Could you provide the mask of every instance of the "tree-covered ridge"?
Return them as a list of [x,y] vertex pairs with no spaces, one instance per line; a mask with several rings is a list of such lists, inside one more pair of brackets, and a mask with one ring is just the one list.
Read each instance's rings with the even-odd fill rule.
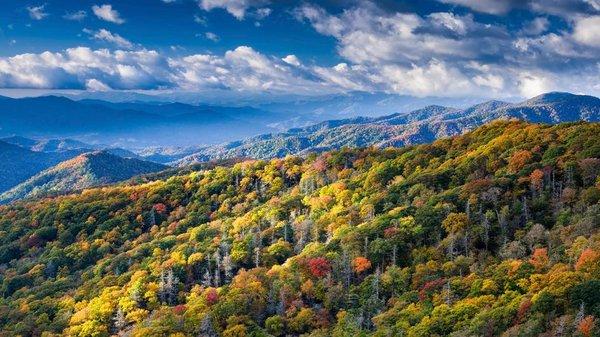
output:
[[85,153],[60,163],[35,175],[29,179],[9,190],[0,194],[0,204],[23,198],[35,198],[53,194],[63,193],[123,181],[135,176],[164,170],[167,166],[134,158],[123,158],[108,151],[104,150]]
[[292,157],[267,161],[250,161],[137,185],[86,190],[80,194],[0,207],[1,329],[6,335],[131,336],[466,336],[594,336],[600,311],[600,180],[600,123],[577,123],[552,126],[503,121],[483,126],[465,135],[407,148],[341,150],[303,159]]
[[464,109],[459,109],[433,105],[409,112],[398,113],[374,118],[364,117],[327,121],[301,128],[294,128],[282,133],[265,134],[240,141],[206,147],[175,162],[178,166],[185,166],[191,163],[228,158],[244,158],[267,159],[289,155],[303,155],[313,152],[322,152],[336,150],[346,147],[358,147],[375,146],[379,148],[406,146],[433,142],[438,139],[462,134],[486,123],[499,119],[518,119],[530,122],[552,124],[581,121],[596,122],[600,121],[600,101],[597,97],[556,92],[552,92],[537,96],[523,102],[514,104],[498,101],[490,101],[474,105]]

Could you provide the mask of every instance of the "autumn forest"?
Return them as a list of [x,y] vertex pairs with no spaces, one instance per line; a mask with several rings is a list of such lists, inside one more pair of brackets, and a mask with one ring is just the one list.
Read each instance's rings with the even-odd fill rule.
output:
[[351,149],[265,161],[247,161],[161,177],[144,176],[136,181],[54,198],[17,202],[0,209],[0,329],[3,336],[288,336],[598,336],[600,309],[600,124],[582,122],[550,126],[514,121],[497,121],[463,135],[413,147],[380,149]]

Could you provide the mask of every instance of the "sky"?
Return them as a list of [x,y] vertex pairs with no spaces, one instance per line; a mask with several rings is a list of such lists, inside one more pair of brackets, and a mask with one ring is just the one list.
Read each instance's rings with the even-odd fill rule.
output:
[[0,1],[0,89],[82,90],[104,92],[130,91],[207,93],[229,96],[253,94],[266,99],[288,95],[312,96],[358,92],[384,93],[422,97],[530,97],[549,91],[566,91],[600,96],[600,0],[474,0],[362,1],[340,0],[323,1],[217,0],[105,0],[99,1],[41,0]]

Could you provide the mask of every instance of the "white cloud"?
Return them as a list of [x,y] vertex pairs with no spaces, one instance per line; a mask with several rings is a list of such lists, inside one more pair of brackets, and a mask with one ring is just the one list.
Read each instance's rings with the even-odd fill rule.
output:
[[[255,7],[259,7],[269,2],[270,1],[264,0],[199,0],[199,6],[204,10],[209,11],[217,8],[224,9],[239,20],[244,19],[249,8]],[[270,14],[270,9],[269,11],[266,15]]]
[[111,4],[104,4],[100,6],[96,5],[92,6],[93,13],[99,18],[105,21],[112,22],[112,23],[121,24],[125,22],[125,20],[121,18],[119,12],[113,9]]
[[118,34],[111,32],[105,29],[101,29],[97,31],[93,31],[88,29],[84,29],[83,31],[91,36],[93,39],[108,42],[114,44],[119,47],[129,49],[133,48],[133,43],[132,43]]
[[[600,93],[598,51],[597,16],[579,16],[566,23],[568,27],[560,32],[549,28],[549,20],[538,16],[520,30],[509,29],[501,25],[478,22],[479,15],[437,12],[424,16],[383,10],[373,2],[361,2],[355,6],[332,15],[319,6],[305,4],[293,11],[298,19],[309,23],[317,32],[335,39],[336,49],[341,61],[334,67],[303,63],[293,53],[282,58],[263,54],[246,45],[218,54],[203,54],[183,55],[182,48],[172,47],[177,56],[168,57],[155,51],[142,49],[123,37],[105,29],[85,31],[91,38],[114,44],[123,50],[92,49],[81,47],[54,53],[26,54],[0,58],[0,87],[41,88],[86,88],[90,90],[151,89],[165,88],[194,91],[213,90],[276,94],[316,95],[353,91],[383,92],[421,96],[494,96],[519,95],[532,96],[548,90]],[[238,18],[255,18],[265,5],[249,1],[205,2],[206,9],[223,8]],[[198,37],[217,41],[219,36],[211,32],[202,32]]]
[[219,37],[219,36],[214,33],[210,32],[206,32],[205,34],[205,38],[214,42],[218,42],[220,38]]
[[0,87],[9,88],[82,89],[97,82],[87,82],[94,79],[103,83],[107,86],[116,89],[149,89],[172,86],[170,75],[166,60],[155,51],[125,51],[119,50],[112,52],[106,49],[93,50],[86,47],[69,48],[63,52],[45,52],[38,54],[23,54],[0,58]]
[[574,29],[573,34],[574,39],[583,44],[594,47],[600,47],[600,15],[580,19],[576,21]]
[[[462,18],[452,13],[443,12],[439,13],[433,13],[429,15],[434,25],[438,25],[449,30],[458,34],[459,35],[465,35],[467,31],[467,27],[468,23]],[[471,22],[473,18],[469,18]]]
[[107,91],[111,90],[111,88],[97,79],[88,79],[90,80],[86,80],[85,85],[86,89],[90,91]]
[[[390,14],[382,13],[372,5],[368,5],[345,11],[339,16],[330,15],[321,8],[310,5],[303,5],[296,12],[298,18],[308,20],[317,32],[335,37],[338,41],[338,51],[341,56],[354,63],[371,63],[392,62],[407,65],[424,60],[426,62],[433,57],[440,59],[445,57],[462,58],[474,58],[486,50],[491,52],[503,44],[503,40],[492,35],[501,35],[502,31],[497,28],[475,23],[470,16],[458,16],[446,13],[432,13],[427,21],[415,14],[394,13]],[[443,28],[464,38],[457,38],[423,30],[435,28]]]
[[505,87],[504,79],[501,75],[487,74],[476,75],[473,79],[473,82],[478,85],[484,87],[488,87],[493,90],[497,93],[502,93],[502,91]]
[[582,15],[588,15],[600,11],[600,1],[596,0],[437,0],[444,3],[466,7],[478,12],[496,15],[506,15],[511,11],[517,9],[524,9],[536,12],[560,16],[570,20],[574,17]]
[[121,50],[111,51],[104,49],[93,50],[86,47],[78,47],[56,53],[46,52],[39,54],[23,54],[10,57],[0,57],[0,87],[9,88],[85,89],[95,90],[148,89],[175,88],[186,90],[203,90],[214,89],[238,91],[303,94],[307,95],[340,92],[340,88],[312,75],[296,69],[280,59],[264,55],[247,46],[240,46],[221,55],[198,54],[169,58],[151,50],[128,51]]
[[299,59],[294,55],[288,55],[285,57],[281,59],[286,63],[297,67],[301,65],[301,63]]
[[194,15],[194,22],[195,22],[204,26],[208,25],[207,24],[207,19],[204,17],[198,15]]
[[458,69],[450,66],[439,60],[433,60],[425,66],[419,66],[413,65],[410,69],[395,65],[387,65],[383,67],[380,76],[384,83],[388,83],[394,92],[401,93],[407,93],[417,96],[429,96],[433,95],[452,96],[462,96],[466,92],[475,93],[477,90],[469,78]]
[[267,17],[272,13],[272,9],[268,8],[264,7],[266,8],[260,8],[256,10],[255,15],[258,20],[261,20]]
[[546,76],[526,73],[520,75],[519,84],[519,89],[521,94],[525,97],[532,97],[551,91],[555,87],[551,79]]
[[543,33],[547,31],[550,25],[550,23],[548,19],[544,17],[537,17],[524,27],[520,32],[526,35],[538,35]]
[[81,21],[87,17],[87,12],[83,10],[78,10],[80,11],[72,12],[68,12],[63,15],[63,18],[68,20],[77,21]]
[[475,11],[491,14],[505,14],[512,9],[515,4],[514,1],[508,0],[439,0],[445,3],[463,6],[467,7]]
[[[542,34],[548,29],[549,21],[545,18],[536,18],[525,31],[510,31],[503,26],[476,22],[472,14],[434,13],[424,17],[413,14],[389,12],[382,10],[372,3],[366,2],[335,15],[330,14],[320,7],[308,4],[298,7],[295,12],[297,19],[308,21],[318,33],[334,37],[337,41],[337,53],[347,61],[333,68],[317,68],[313,70],[322,78],[348,90],[377,90],[422,96],[431,95],[453,96],[470,95],[488,96],[492,94],[519,95],[525,93],[537,92],[556,83],[565,90],[577,86],[577,76],[588,74],[588,83],[593,81],[593,75],[599,76],[597,51],[588,47],[596,44],[594,31],[600,26],[590,19],[578,21],[579,28],[575,30],[574,37],[568,32]],[[501,12],[509,9],[506,4],[497,4],[494,11]],[[570,67],[563,67],[569,61]]]
[[240,46],[221,55],[205,54],[186,55],[179,57],[167,57],[153,50],[130,51],[101,49],[95,50],[85,47],[78,47],[55,53],[23,54],[10,57],[0,57],[0,87],[11,88],[82,89],[94,90],[153,89],[173,89],[191,91],[217,90],[275,95],[279,94],[316,95],[354,91],[379,91],[420,96],[462,96],[519,95],[532,96],[548,90],[561,90],[577,92],[600,93],[597,78],[600,69],[560,75],[541,70],[531,71],[518,68],[472,62],[463,67],[456,63],[433,59],[426,63],[405,65],[386,62],[379,64],[352,64],[343,62],[331,67],[303,65],[293,54],[282,59],[262,54],[250,47]]
[[264,55],[247,46],[241,46],[228,51],[221,57],[213,55],[203,54],[192,55],[176,59],[170,59],[169,64],[173,71],[177,86],[186,90],[213,89],[221,89],[237,91],[281,93],[310,94],[340,92],[339,88],[333,87],[317,78],[313,78],[293,68],[282,60]]
[[44,11],[46,5],[44,4],[45,5],[27,7],[27,10],[29,14],[30,18],[31,18],[35,20],[41,20],[48,16],[49,14]]

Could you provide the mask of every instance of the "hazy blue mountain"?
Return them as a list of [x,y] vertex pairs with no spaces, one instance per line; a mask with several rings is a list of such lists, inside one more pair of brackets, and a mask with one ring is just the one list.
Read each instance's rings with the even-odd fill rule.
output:
[[36,145],[39,141],[32,139],[20,136],[12,136],[8,137],[0,138],[0,141],[30,149]]
[[77,154],[67,151],[59,153],[52,153],[38,152],[13,144],[2,141],[0,141],[0,192],[4,191],[16,185],[41,171],[62,161],[71,158]]
[[137,175],[151,173],[163,170],[166,166],[156,163],[129,158],[123,158],[112,154],[106,151],[97,151],[83,154],[58,164],[39,173],[22,183],[0,195],[0,204],[23,198],[38,197],[50,194],[62,193],[126,180]]
[[388,115],[393,112],[406,112],[421,109],[427,106],[432,105],[467,107],[476,103],[481,100],[473,98],[416,97],[412,96],[381,93],[352,92],[347,94],[331,95],[299,98],[277,102],[260,104],[256,106],[266,110],[279,112],[312,114],[314,115],[337,119],[346,117],[367,116],[377,116]]
[[131,158],[143,160],[143,158],[131,151],[121,148],[107,147],[103,145],[93,145],[70,139],[33,139],[20,136],[13,136],[0,139],[0,175],[3,179],[0,183],[0,193],[22,182],[43,170],[48,168],[60,162],[71,159],[81,154],[91,152],[102,149],[107,153],[124,158]]
[[151,147],[143,148],[136,150],[136,154],[141,158],[151,161],[164,164],[174,162],[192,154],[204,148],[205,147],[194,146],[189,147]]
[[266,158],[279,157],[291,154],[300,154],[330,150],[347,146],[351,147],[375,145],[380,147],[391,146],[399,146],[429,142],[435,139],[460,134],[493,120],[515,118],[533,122],[556,123],[582,120],[591,121],[600,121],[600,99],[595,97],[565,93],[548,93],[523,102],[514,104],[498,101],[490,101],[474,105],[464,109],[451,108],[434,105],[406,113],[398,113],[375,118],[361,117],[327,121],[303,128],[294,128],[282,133],[265,134],[247,139],[204,148],[174,163],[183,166],[193,163],[218,159],[241,157],[246,158]]
[[60,135],[93,131],[103,131],[112,130],[135,123],[148,124],[159,121],[159,116],[137,111],[123,111],[111,109],[100,105],[85,105],[63,97],[53,96],[45,96],[41,97],[13,99],[9,98],[0,100],[0,110],[2,133],[10,133],[25,136],[31,135],[50,136],[56,134]]
[[196,106],[178,103],[112,103],[94,100],[74,101],[65,97],[51,96],[42,97],[13,99],[9,98],[0,99],[0,138],[15,135],[30,138],[69,138],[88,143],[104,143],[119,147],[134,148],[149,146],[187,146],[201,144],[212,144],[250,136],[271,131],[278,130],[276,123],[288,117],[249,107]]

